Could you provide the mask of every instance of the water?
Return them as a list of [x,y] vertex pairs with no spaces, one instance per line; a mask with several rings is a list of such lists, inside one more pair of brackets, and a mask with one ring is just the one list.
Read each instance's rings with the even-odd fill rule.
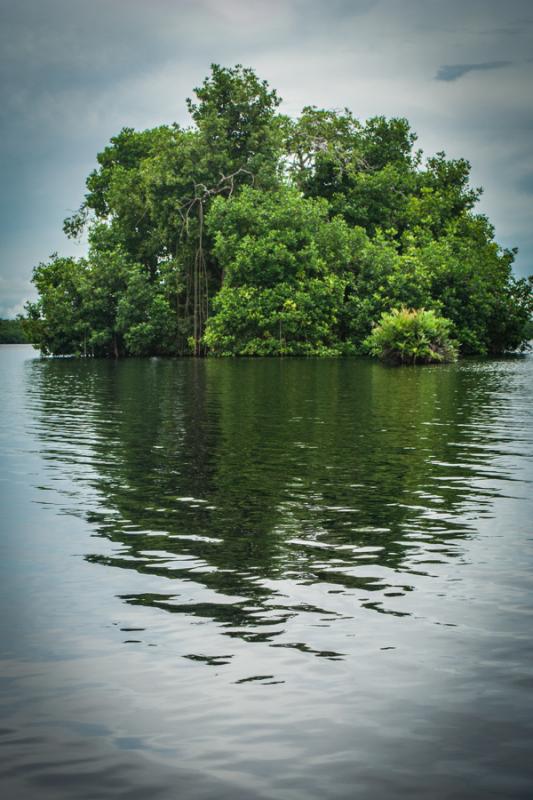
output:
[[0,347],[2,418],[2,477],[0,723],[0,787],[8,798],[169,798],[303,800],[325,798],[530,798],[533,792],[533,602],[533,358],[474,360],[445,367],[392,369],[357,360],[155,360],[118,362],[40,361],[30,347]]

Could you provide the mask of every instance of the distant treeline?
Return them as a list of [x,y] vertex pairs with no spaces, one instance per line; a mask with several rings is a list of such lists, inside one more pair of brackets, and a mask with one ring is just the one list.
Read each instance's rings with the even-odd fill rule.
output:
[[87,177],[85,197],[79,211],[65,221],[64,231],[74,239],[87,232],[89,247],[87,258],[54,257],[35,268],[33,281],[40,298],[27,306],[26,330],[44,353],[95,356],[160,355],[330,355],[376,352],[371,334],[385,314],[392,312],[395,328],[417,323],[417,336],[412,356],[427,349],[427,332],[436,324],[462,353],[495,354],[523,347],[531,332],[533,278],[517,280],[511,269],[516,252],[499,246],[488,218],[474,210],[482,190],[470,185],[470,164],[464,159],[447,159],[443,151],[427,158],[415,146],[416,136],[405,119],[376,117],[361,122],[348,110],[324,110],[308,105],[295,120],[279,112],[280,97],[249,68],[215,66],[187,104],[193,126],[167,125],[139,132],[125,127],[97,156],[98,167]]
[[0,344],[22,344],[29,343],[25,333],[21,319],[0,319]]

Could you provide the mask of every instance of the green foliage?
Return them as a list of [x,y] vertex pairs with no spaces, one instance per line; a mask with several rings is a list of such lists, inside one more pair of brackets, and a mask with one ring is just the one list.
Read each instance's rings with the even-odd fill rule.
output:
[[16,319],[0,319],[0,344],[24,344],[28,342],[22,320],[18,318]]
[[225,200],[219,197],[213,205],[207,219],[208,228],[214,241],[213,253],[224,270],[224,285],[214,302],[215,315],[208,322],[205,342],[212,353],[258,355],[281,354],[317,354],[341,352],[338,325],[346,284],[345,273],[350,267],[360,242],[360,235],[339,218],[328,220],[328,205],[324,200],[304,199],[296,189],[285,187],[266,193],[245,187],[238,196]]
[[156,287],[151,283],[145,271],[138,265],[134,265],[129,272],[127,285],[119,301],[117,311],[117,327],[123,336],[126,350],[133,355],[158,355],[171,354],[175,351],[178,338],[178,322],[175,311],[172,307],[170,293],[163,278]]
[[228,200],[219,197],[212,206],[206,221],[213,243],[213,254],[223,270],[225,286],[246,285],[268,287],[284,281],[296,282],[311,276],[317,276],[340,271],[350,262],[358,237],[341,218],[328,220],[328,203],[322,199],[304,199],[295,188],[285,187],[267,193],[246,187],[236,196]]
[[279,113],[280,97],[249,68],[215,66],[187,104],[194,125],[188,129],[173,124],[139,132],[125,127],[97,156],[97,168],[87,177],[85,197],[79,210],[64,222],[65,233],[76,238],[88,227],[89,253],[85,259],[53,257],[33,271],[39,299],[27,305],[26,334],[44,353],[102,356],[212,354],[319,354],[360,352],[380,317],[396,308],[423,308],[449,320],[451,334],[465,353],[493,354],[526,347],[533,308],[532,279],[515,280],[511,270],[515,252],[499,248],[489,221],[473,211],[481,190],[470,187],[470,164],[464,159],[450,160],[441,152],[425,160],[414,147],[416,138],[406,119],[375,117],[361,123],[347,108],[340,112],[307,106],[295,121]]
[[307,107],[293,127],[288,138],[288,147],[290,155],[289,171],[296,184],[307,196],[328,198],[331,215],[341,214],[350,224],[363,227],[371,234],[378,228],[401,227],[407,212],[408,199],[417,188],[417,167],[419,155],[411,152],[415,139],[406,120],[400,119],[387,120],[382,117],[371,118],[362,126],[347,109],[340,113]]
[[88,331],[81,314],[84,279],[88,266],[85,259],[62,258],[54,254],[47,263],[41,263],[34,269],[33,282],[39,293],[39,298],[35,303],[30,302],[26,304],[27,319],[26,330],[28,337],[38,346],[44,355],[86,354],[85,344]]
[[267,288],[248,286],[235,287],[224,286],[215,299],[215,315],[210,318],[205,336],[206,344],[214,355],[339,355],[343,349],[335,334],[335,326],[343,296],[344,284],[337,276],[331,275],[323,279],[311,278],[295,286],[291,283],[281,282]]
[[212,175],[227,175],[241,169],[253,175],[257,185],[270,184],[276,171],[279,157],[281,153],[283,123],[275,111],[281,102],[275,90],[270,90],[267,81],[258,79],[253,70],[239,65],[233,68],[226,68],[213,64],[211,68],[211,74],[195,92],[198,102],[187,99],[187,107],[198,129],[200,137],[205,148],[205,157]]
[[365,346],[371,354],[389,362],[397,364],[436,363],[452,361],[457,357],[457,346],[450,336],[451,325],[450,321],[430,310],[401,308],[382,314],[379,324],[375,326],[371,334],[365,341]]

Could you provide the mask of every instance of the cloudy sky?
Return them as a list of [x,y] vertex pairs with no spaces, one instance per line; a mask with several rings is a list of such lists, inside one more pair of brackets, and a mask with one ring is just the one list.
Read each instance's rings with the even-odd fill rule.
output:
[[377,114],[407,117],[419,136],[418,143],[428,155],[442,149],[450,156],[470,159],[474,184],[485,187],[481,208],[494,222],[499,243],[520,248],[515,271],[522,276],[533,272],[533,2],[525,0],[263,0],[0,0],[0,101],[1,152],[0,316],[14,316],[32,294],[30,279],[33,266],[54,252],[81,255],[85,247],[68,241],[62,233],[62,221],[83,199],[85,177],[95,165],[95,154],[124,126],[143,128],[174,121],[188,124],[184,100],[208,73],[210,63],[250,65],[284,97],[283,111],[294,116],[307,104],[331,108],[349,107],[361,119]]

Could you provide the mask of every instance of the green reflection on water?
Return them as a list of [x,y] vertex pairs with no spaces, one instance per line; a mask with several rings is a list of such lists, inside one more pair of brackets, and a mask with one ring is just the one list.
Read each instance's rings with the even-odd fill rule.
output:
[[[174,580],[176,590],[169,591],[166,581],[158,592],[123,596],[126,601],[215,620],[231,636],[274,643],[288,620],[296,614],[317,613],[332,619],[338,612],[328,610],[328,596],[339,592],[353,595],[356,606],[401,616],[393,601],[412,589],[415,576],[429,575],[435,565],[461,557],[461,540],[475,531],[475,519],[491,513],[491,466],[498,443],[498,430],[490,425],[498,403],[502,402],[508,373],[494,361],[430,368],[390,369],[366,360],[291,360],[82,362],[67,360],[28,363],[27,400],[37,408],[37,427],[43,454],[55,474],[71,481],[65,492],[65,512],[85,515],[99,534],[114,543],[112,554],[90,553],[87,560]],[[287,598],[286,585],[315,586],[319,604]],[[324,651],[317,654],[335,658],[339,654]]]

